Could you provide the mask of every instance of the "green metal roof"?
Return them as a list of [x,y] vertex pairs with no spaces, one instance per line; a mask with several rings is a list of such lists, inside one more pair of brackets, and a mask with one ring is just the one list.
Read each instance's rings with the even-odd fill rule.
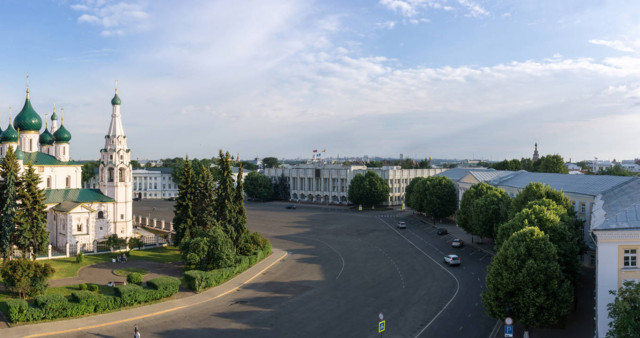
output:
[[25,103],[22,109],[19,114],[15,117],[14,122],[15,128],[21,131],[39,131],[42,125],[42,121],[40,117],[37,113],[33,108],[30,101],[29,97],[27,96]]
[[8,142],[17,142],[19,137],[19,135],[11,123],[10,123],[6,130],[4,131],[0,137],[0,138],[3,143]]
[[65,162],[61,161],[50,155],[40,152],[25,152],[23,162],[26,164],[30,162],[35,166],[58,165],[63,165],[78,166],[83,164],[75,161],[69,161]]
[[61,203],[52,208],[54,209],[53,210],[66,213],[72,210],[81,205],[83,204],[69,201],[65,201]]
[[112,198],[104,195],[97,189],[50,189],[45,191],[45,196],[46,196],[44,204],[56,204],[64,202],[88,203],[93,202],[103,203],[106,202],[115,202]]
[[60,128],[57,129],[53,135],[56,143],[68,143],[71,139],[71,135],[69,131],[63,126],[65,125],[61,125]]
[[119,97],[116,93],[112,99],[111,102],[112,105],[120,105],[121,103],[121,101]]
[[54,138],[53,136],[49,131],[47,127],[44,132],[40,134],[39,139],[39,143],[42,145],[53,145],[54,143]]

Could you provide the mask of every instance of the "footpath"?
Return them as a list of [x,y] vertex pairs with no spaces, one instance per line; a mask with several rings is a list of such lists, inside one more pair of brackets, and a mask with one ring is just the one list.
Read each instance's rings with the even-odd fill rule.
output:
[[223,284],[198,294],[188,297],[170,300],[153,304],[110,313],[73,319],[13,327],[0,330],[0,336],[4,338],[13,337],[38,337],[54,335],[63,335],[67,333],[82,331],[128,322],[136,321],[145,318],[181,310],[200,304],[211,301],[224,296],[247,284],[287,256],[287,252],[273,247],[270,255],[242,273]]

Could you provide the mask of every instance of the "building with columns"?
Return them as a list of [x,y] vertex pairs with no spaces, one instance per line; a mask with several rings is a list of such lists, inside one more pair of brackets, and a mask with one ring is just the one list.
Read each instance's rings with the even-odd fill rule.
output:
[[45,129],[41,133],[42,119],[32,106],[27,88],[25,103],[20,112],[4,131],[0,127],[0,157],[4,157],[9,147],[15,150],[21,174],[30,162],[41,177],[40,188],[44,190],[50,243],[57,248],[63,248],[68,244],[89,246],[113,234],[123,238],[132,236],[132,196],[130,154],[122,124],[120,112],[120,99],[116,93],[111,101],[112,107],[111,122],[105,138],[104,148],[100,149],[100,176],[98,189],[83,189],[81,185],[82,163],[71,160],[70,147],[71,135],[64,123],[64,110],[61,111],[60,126],[55,108],[51,117],[51,132],[45,120]]

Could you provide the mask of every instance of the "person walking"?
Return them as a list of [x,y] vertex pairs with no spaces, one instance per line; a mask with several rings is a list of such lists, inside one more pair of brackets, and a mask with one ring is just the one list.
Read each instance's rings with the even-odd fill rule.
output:
[[137,326],[137,324],[135,324],[134,327],[134,338],[140,338],[140,334],[139,330]]

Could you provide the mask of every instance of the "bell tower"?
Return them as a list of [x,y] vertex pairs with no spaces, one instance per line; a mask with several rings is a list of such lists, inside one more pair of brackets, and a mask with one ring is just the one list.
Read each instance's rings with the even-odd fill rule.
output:
[[112,111],[111,120],[108,132],[105,136],[105,146],[101,151],[99,171],[99,183],[100,191],[105,195],[115,200],[113,214],[109,216],[113,223],[114,228],[110,230],[122,238],[131,237],[132,231],[132,168],[130,162],[130,149],[127,148],[126,136],[123,129],[120,112],[120,107],[121,101],[117,93],[117,86],[112,101]]

